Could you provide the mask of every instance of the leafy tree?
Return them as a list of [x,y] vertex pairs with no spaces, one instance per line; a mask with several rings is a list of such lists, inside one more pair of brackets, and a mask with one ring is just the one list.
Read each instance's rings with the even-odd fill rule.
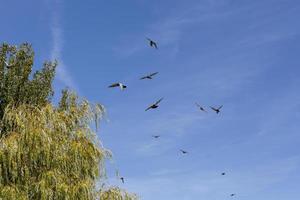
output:
[[0,199],[7,200],[69,200],[77,199],[92,200],[96,199],[111,200],[131,200],[136,197],[118,188],[96,189],[96,183],[99,179],[104,178],[104,159],[110,157],[110,153],[99,145],[100,143],[90,125],[92,121],[96,120],[96,126],[104,113],[104,108],[99,104],[94,105],[85,100],[79,100],[74,93],[64,90],[58,106],[51,105],[51,99],[53,95],[52,82],[55,75],[56,62],[45,62],[41,70],[34,73],[31,77],[34,54],[31,46],[25,43],[17,47],[4,44],[0,47]]
[[109,188],[100,192],[100,199],[103,200],[130,200],[137,199],[137,197],[135,195],[129,194],[125,191],[124,191],[117,187],[112,187],[110,188]]

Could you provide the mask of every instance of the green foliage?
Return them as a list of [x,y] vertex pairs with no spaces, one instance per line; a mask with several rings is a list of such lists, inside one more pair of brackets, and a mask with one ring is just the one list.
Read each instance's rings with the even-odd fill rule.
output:
[[136,200],[138,199],[136,195],[127,193],[127,192],[117,187],[112,187],[102,191],[100,191],[99,197],[100,195],[100,200]]
[[97,146],[93,131],[88,127],[94,113],[88,102],[84,101],[74,104],[70,100],[66,109],[56,109],[50,103],[40,108],[31,105],[7,106],[3,119],[3,124],[6,128],[7,133],[0,141],[0,172],[1,176],[0,181],[0,188],[3,188],[0,193],[0,197],[4,198],[3,194],[15,195],[15,191],[19,191],[28,197],[24,199],[92,199],[95,195],[95,182],[99,176],[102,162],[107,155],[107,151]]
[[41,70],[34,73],[32,79],[30,79],[30,75],[31,75],[34,57],[34,52],[29,44],[26,43],[19,46],[21,47],[10,46],[7,44],[3,44],[0,48],[0,117],[1,118],[3,117],[4,111],[7,105],[11,104],[15,105],[28,104],[38,106],[43,106],[49,102],[53,94],[52,85],[51,85],[55,74],[56,62],[45,62]]
[[57,108],[50,103],[53,92],[51,84],[55,74],[56,63],[46,62],[41,70],[34,73],[30,80],[33,62],[33,51],[30,45],[24,44],[18,48],[4,44],[0,48],[0,148],[0,199],[7,200],[69,200],[77,199],[92,200],[97,199],[110,200],[132,200],[136,198],[117,188],[109,188],[104,191],[96,191],[96,183],[105,174],[104,159],[110,157],[110,153],[99,145],[99,141],[90,127],[91,122],[96,121],[96,128],[105,111],[100,104],[93,105],[85,100],[79,100],[76,95],[66,90],[62,91],[62,97]]

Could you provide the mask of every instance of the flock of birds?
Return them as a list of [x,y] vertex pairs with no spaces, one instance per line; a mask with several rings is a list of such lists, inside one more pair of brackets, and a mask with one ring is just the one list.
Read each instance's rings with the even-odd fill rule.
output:
[[[110,88],[121,88],[119,89],[124,90],[128,87],[124,84],[119,82],[115,83],[114,83],[108,86]],[[158,99],[156,102],[148,106],[145,110],[146,111],[150,110],[151,109],[156,109],[158,108],[160,103],[163,99],[163,98]],[[150,80],[154,78],[154,76],[158,74],[158,72],[155,72],[144,76],[139,79],[141,80],[150,79]],[[217,107],[210,106],[210,109],[216,113],[217,114],[219,114],[220,113],[223,106],[222,104],[221,106]],[[149,38],[146,39],[150,42],[149,43],[150,47],[157,49],[158,49],[158,46],[156,42]],[[196,102],[195,104],[199,109],[199,110],[203,112],[208,113],[208,111],[202,106]],[[178,150],[183,154],[188,154],[189,152],[185,150],[181,149]],[[120,177],[118,173],[117,174],[122,183],[125,183],[125,181],[124,177]],[[152,135],[152,137],[156,139],[160,138],[160,135]],[[236,196],[235,192],[229,195],[232,197]],[[224,171],[220,174],[223,176],[227,175],[226,174]]]

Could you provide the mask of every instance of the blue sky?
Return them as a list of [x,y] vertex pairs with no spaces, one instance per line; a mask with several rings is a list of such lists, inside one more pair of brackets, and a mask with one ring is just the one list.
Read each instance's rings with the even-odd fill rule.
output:
[[[300,156],[299,150],[300,140],[300,99],[299,88],[300,62],[299,58],[300,46],[300,2],[296,0],[190,0],[186,1],[174,0],[139,0],[117,1],[88,0],[84,1],[48,0],[31,0],[25,1],[9,0],[0,0],[1,9],[0,20],[0,40],[15,44],[26,41],[31,43],[36,51],[35,68],[39,68],[43,60],[58,59],[60,64],[55,82],[56,98],[60,95],[59,90],[67,86],[76,90],[82,96],[93,102],[100,102],[105,105],[108,112],[107,120],[103,122],[99,135],[105,147],[114,152],[114,160],[108,164],[109,184],[119,184],[126,189],[137,193],[145,200],[187,200],[204,199],[208,200],[231,199],[230,194],[237,193],[234,199],[249,200],[300,200],[299,184]],[[199,112],[195,106],[195,101],[206,107],[224,105],[219,116],[211,112],[207,114]],[[165,97],[159,109],[145,113],[144,108],[161,97]],[[119,81],[124,82],[129,88],[125,91],[107,89],[108,84]],[[139,76],[156,71],[160,73],[152,80],[139,81]],[[147,45],[146,37],[151,37],[158,42],[159,50],[150,49]],[[125,178],[125,185],[121,184],[114,176],[114,169],[118,169]],[[182,148],[188,151],[189,155],[181,155],[178,150]],[[158,141],[150,137],[155,134],[162,135]],[[225,177],[219,174],[224,171],[228,174]]]

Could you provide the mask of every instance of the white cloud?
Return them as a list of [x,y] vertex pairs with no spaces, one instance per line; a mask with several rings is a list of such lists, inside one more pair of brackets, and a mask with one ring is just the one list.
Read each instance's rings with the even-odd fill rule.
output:
[[51,56],[51,60],[56,60],[58,61],[57,74],[58,80],[66,86],[71,88],[73,89],[77,88],[72,77],[64,63],[62,53],[64,44],[63,33],[63,29],[61,25],[60,19],[61,11],[61,5],[62,1],[60,0],[56,0],[58,1],[54,1],[51,16],[52,17],[51,22],[51,28],[50,26],[52,37],[52,47],[50,55]]

